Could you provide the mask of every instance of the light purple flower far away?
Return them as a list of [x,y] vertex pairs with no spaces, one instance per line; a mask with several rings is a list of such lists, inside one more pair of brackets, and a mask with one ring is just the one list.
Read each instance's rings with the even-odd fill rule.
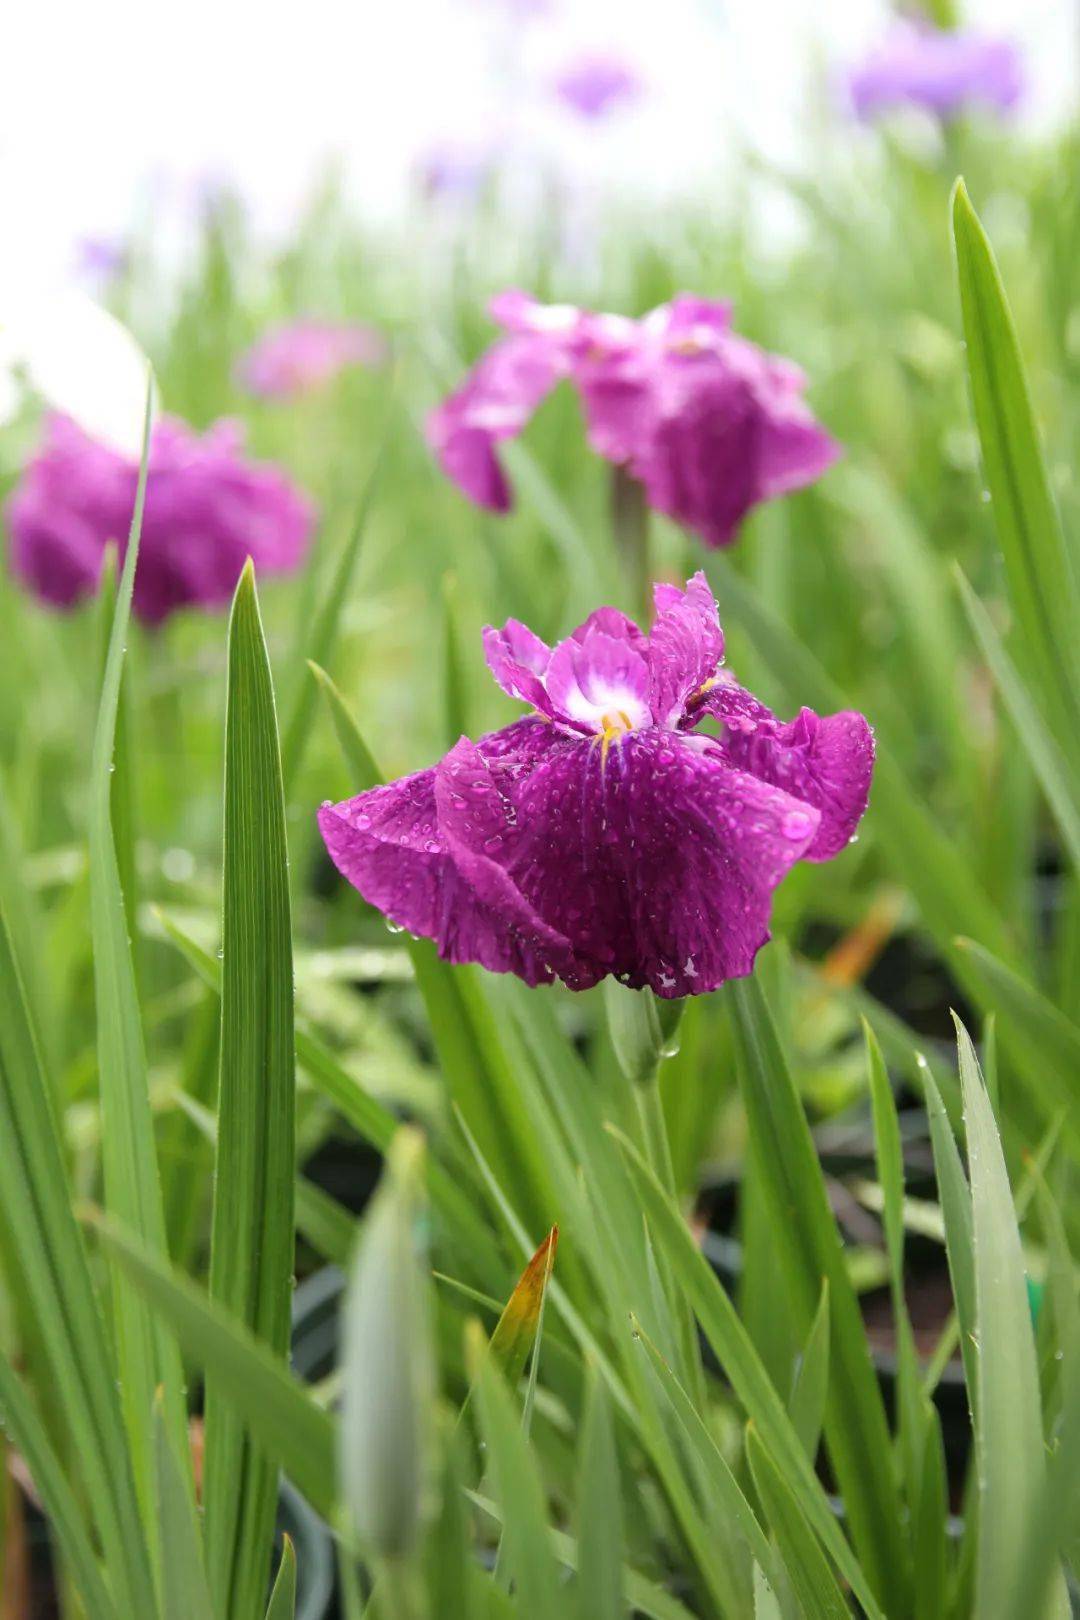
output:
[[96,283],[108,283],[117,279],[125,273],[129,262],[128,248],[119,236],[87,235],[80,238],[76,244],[76,274],[79,279]]
[[357,365],[374,366],[384,363],[389,352],[386,338],[372,326],[305,319],[278,326],[267,331],[240,360],[237,366],[237,381],[253,394],[270,398],[287,398],[315,390],[349,367]]
[[[277,467],[243,457],[239,425],[222,420],[200,437],[181,421],[163,417],[152,431],[146,500],[134,589],[134,610],[145,621],[154,625],[187,605],[214,607],[228,602],[249,554],[261,574],[296,569],[308,548],[314,524],[314,508]],[[66,416],[54,415],[48,419],[44,443],[26,469],[6,508],[13,570],[40,598],[66,608],[97,589],[105,549],[111,540],[126,548],[138,478],[138,462],[93,440]]]
[[730,329],[730,305],[683,294],[639,320],[537,303],[521,292],[506,292],[493,301],[492,314],[509,334],[487,351],[456,392],[429,416],[428,436],[444,471],[478,504],[500,512],[511,508],[510,490],[495,454],[499,441],[519,435],[540,402],[562,377],[572,379],[582,397],[591,448],[641,481],[650,505],[696,531],[709,546],[730,544],[746,512],[758,503],[811,483],[836,460],[840,448],[815,419],[803,399],[804,376],[792,362],[768,354]]
[[637,72],[624,60],[609,53],[591,53],[580,57],[565,67],[554,81],[555,94],[568,107],[583,118],[596,120],[639,98],[644,85]]
[[[867,804],[875,750],[869,724],[855,711],[822,718],[806,708],[784,724],[723,669],[723,637],[710,587],[700,572],[686,586],[656,585],[654,623],[648,636],[614,608],[601,608],[553,650],[517,620],[483,633],[488,664],[499,686],[531,707],[533,713],[474,743],[463,737],[437,766],[319,811],[319,825],[332,859],[347,879],[397,926],[434,940],[443,958],[514,973],[532,985],[560,978],[574,990],[590,987],[609,974],[668,998],[700,993],[750,972],[757,950],[768,939],[772,892],[796,860],[827,861],[849,842]],[[707,716],[721,723],[720,738],[695,730]]]
[[967,30],[941,31],[924,21],[898,20],[849,76],[847,84],[856,113],[864,119],[908,104],[920,107],[946,120],[977,104],[1004,115],[1014,109],[1024,90],[1023,60],[1018,46],[1008,39]]

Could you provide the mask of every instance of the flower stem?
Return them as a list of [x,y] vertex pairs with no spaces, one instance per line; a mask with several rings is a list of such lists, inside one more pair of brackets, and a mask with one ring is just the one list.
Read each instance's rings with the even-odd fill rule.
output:
[[623,467],[616,465],[612,470],[611,493],[611,518],[615,547],[627,585],[632,614],[644,612],[647,622],[650,608],[649,511],[642,486]]
[[414,1569],[409,1563],[396,1559],[379,1561],[377,1581],[367,1612],[368,1616],[377,1616],[379,1620],[425,1620],[426,1610]]
[[671,1197],[675,1197],[675,1182],[672,1158],[663,1107],[658,1064],[650,1076],[635,1083],[632,1088],[647,1159],[658,1180]]

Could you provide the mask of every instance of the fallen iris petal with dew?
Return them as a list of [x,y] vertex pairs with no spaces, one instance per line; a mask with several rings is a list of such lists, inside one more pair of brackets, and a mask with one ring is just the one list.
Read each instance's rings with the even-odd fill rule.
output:
[[[301,563],[312,537],[315,509],[278,467],[244,458],[240,426],[222,420],[200,436],[179,420],[163,417],[152,430],[144,519],[134,589],[134,610],[146,623],[158,624],[175,611],[189,606],[216,607],[229,602],[247,556],[252,557],[260,574],[291,571]],[[44,443],[26,469],[6,508],[13,571],[32,591],[51,604],[67,608],[97,589],[105,549],[112,540],[125,548],[138,479],[139,462],[91,438],[69,418],[54,414],[47,422]]]
[[683,294],[639,320],[540,303],[512,290],[493,300],[492,315],[508,334],[484,355],[459,388],[428,417],[428,436],[445,473],[476,503],[501,513],[511,508],[511,493],[496,454],[498,442],[520,435],[537,406],[562,378],[571,380],[581,395],[591,448],[639,481],[651,506],[697,532],[710,547],[731,544],[744,517],[753,506],[811,483],[835,461],[840,448],[814,417],[802,397],[806,379],[795,364],[765,352],[730,329],[730,305]]
[[275,327],[265,333],[238,362],[236,374],[238,382],[251,393],[265,398],[288,398],[315,390],[351,366],[379,366],[387,360],[388,346],[385,337],[373,327],[361,324],[339,323],[306,319]]
[[[722,669],[724,640],[710,588],[700,572],[685,587],[656,586],[654,623],[648,635],[615,609],[602,608],[553,650],[517,620],[484,632],[487,661],[498,684],[535,712],[474,743],[463,737],[438,765],[319,811],[319,824],[330,855],[343,875],[395,925],[434,940],[443,958],[515,973],[531,985],[559,978],[573,989],[589,988],[608,975],[668,998],[700,993],[750,972],[757,950],[768,940],[772,892],[798,859],[828,860],[850,840],[866,806],[873,765],[873,736],[866,719],[853,711],[822,718],[807,709],[784,724]],[[722,723],[719,737],[696,730],[707,716]]]
[[1024,92],[1022,53],[1011,40],[970,30],[939,30],[926,21],[901,19],[894,22],[885,36],[848,75],[848,90],[856,113],[864,119],[904,106],[917,106],[942,119],[954,118],[974,104],[1005,115],[1014,109]]

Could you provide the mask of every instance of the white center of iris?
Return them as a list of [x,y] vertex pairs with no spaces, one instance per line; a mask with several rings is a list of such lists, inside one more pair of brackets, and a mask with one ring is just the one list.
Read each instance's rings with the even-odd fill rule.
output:
[[583,691],[580,686],[569,689],[564,698],[565,713],[574,720],[585,724],[596,733],[631,731],[649,723],[651,719],[649,706],[638,693],[629,688],[594,677],[587,682],[588,692]]

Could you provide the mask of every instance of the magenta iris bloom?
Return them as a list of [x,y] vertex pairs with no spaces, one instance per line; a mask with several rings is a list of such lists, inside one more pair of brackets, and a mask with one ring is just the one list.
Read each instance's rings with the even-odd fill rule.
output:
[[363,324],[335,323],[306,319],[276,327],[266,332],[238,362],[236,373],[238,382],[253,394],[270,398],[288,398],[318,389],[351,365],[375,366],[385,362],[389,350],[385,337],[374,328]]
[[640,320],[537,303],[520,292],[506,292],[493,301],[492,314],[508,333],[480,359],[458,390],[429,416],[428,436],[444,471],[476,503],[502,513],[512,506],[510,490],[495,453],[499,441],[518,436],[539,404],[560,379],[570,378],[581,395],[591,448],[639,480],[651,505],[697,532],[709,546],[730,544],[744,516],[754,505],[811,483],[836,460],[840,448],[816,421],[803,399],[804,376],[793,363],[766,353],[730,329],[730,305],[683,294]]
[[641,96],[643,86],[640,77],[626,61],[609,53],[590,53],[572,62],[556,78],[554,85],[556,95],[566,106],[583,118],[596,121]]
[[[297,568],[308,548],[314,525],[314,508],[277,467],[244,459],[239,425],[223,420],[200,436],[179,420],[162,418],[152,431],[145,510],[134,588],[134,610],[146,623],[158,624],[176,610],[189,606],[215,607],[228,602],[249,554],[261,574]],[[138,480],[138,462],[95,441],[66,416],[54,415],[48,419],[44,443],[26,469],[6,508],[13,570],[40,598],[66,608],[97,589],[105,548],[113,540],[126,547]]]
[[860,117],[869,118],[894,108],[910,105],[921,107],[941,119],[950,119],[972,105],[979,105],[1005,115],[1013,110],[1024,91],[1023,61],[1018,47],[1008,39],[965,30],[941,31],[925,21],[898,20],[849,76],[848,83],[853,106]]
[[[772,891],[797,860],[826,861],[848,844],[867,804],[874,754],[871,727],[854,711],[821,718],[806,708],[784,724],[722,668],[723,637],[710,587],[699,572],[685,589],[655,586],[656,619],[648,635],[613,608],[601,608],[553,650],[517,620],[483,633],[488,664],[499,686],[531,707],[532,714],[474,743],[463,737],[437,766],[319,811],[320,828],[332,859],[346,878],[396,925],[435,940],[441,957],[515,973],[531,985],[559,978],[575,990],[590,987],[609,974],[668,998],[700,993],[750,972],[758,949],[768,939]],[[722,723],[720,738],[695,729],[708,716]]]

